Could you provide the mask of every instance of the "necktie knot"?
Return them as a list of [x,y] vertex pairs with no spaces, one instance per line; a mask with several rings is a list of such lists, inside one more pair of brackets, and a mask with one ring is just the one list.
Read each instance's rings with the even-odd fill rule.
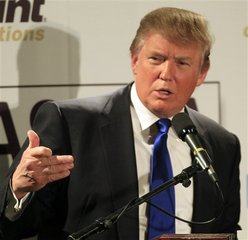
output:
[[168,133],[169,128],[171,125],[171,121],[168,119],[161,119],[158,121],[159,131],[162,133]]

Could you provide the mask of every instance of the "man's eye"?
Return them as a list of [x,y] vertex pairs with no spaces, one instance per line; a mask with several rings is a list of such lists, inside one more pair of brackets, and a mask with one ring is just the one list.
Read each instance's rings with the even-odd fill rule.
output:
[[190,66],[190,63],[186,61],[179,61],[181,60],[177,61],[177,64],[183,66]]
[[165,60],[165,58],[161,56],[153,56],[149,58],[150,61],[156,63],[164,62]]

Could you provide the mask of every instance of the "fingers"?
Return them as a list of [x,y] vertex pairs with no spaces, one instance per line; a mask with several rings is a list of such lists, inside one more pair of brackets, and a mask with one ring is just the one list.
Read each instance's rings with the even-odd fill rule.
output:
[[74,161],[73,157],[70,155],[53,155],[51,156],[40,158],[38,163],[40,167],[52,166],[55,165],[68,164],[72,164]]
[[12,177],[12,188],[19,200],[27,192],[34,192],[39,190],[49,183],[57,180],[61,179],[70,175],[70,171],[74,166],[74,158],[70,155],[52,155],[52,150],[49,148],[40,145],[40,139],[38,135],[33,131],[29,130],[27,134],[29,142],[29,146],[27,148],[23,153],[21,160],[14,173]]
[[31,149],[31,148],[38,147],[40,144],[40,139],[36,132],[32,131],[34,130],[29,130],[27,133],[28,138],[29,140],[29,144],[28,148]]
[[62,179],[70,175],[70,170],[74,167],[73,158],[72,156],[64,155],[62,156],[53,156],[49,159],[52,159],[45,164],[43,163],[37,165],[36,168],[33,168],[32,171],[28,171],[25,175],[29,183],[32,183],[32,189],[37,189],[37,190],[41,188],[49,183]]
[[18,199],[22,198],[27,192],[34,192],[39,190],[51,182],[59,180],[66,177],[70,175],[70,171],[74,166],[74,158],[70,155],[62,155],[58,156],[52,156],[49,158],[40,158],[36,160],[28,161],[24,164],[19,164],[17,168],[12,177],[12,188]]
[[71,164],[69,167],[65,166],[61,167],[61,166],[54,168],[48,168],[44,169],[43,173],[39,176],[33,176],[32,179],[38,184],[42,184],[47,185],[45,184],[50,183],[64,178],[69,176],[70,175],[70,171],[72,167]]
[[47,176],[47,181],[49,182],[53,182],[64,178],[69,176],[70,175],[70,171],[68,170],[54,174],[50,175]]
[[69,170],[73,168],[74,166],[74,160],[72,156],[70,155],[53,155],[55,156],[47,157],[43,157],[38,159],[34,161],[29,161],[26,166],[26,171],[24,175],[27,173],[31,173],[34,179],[35,178],[39,177],[42,175],[50,175]]
[[43,158],[36,162],[36,163],[37,164],[32,166],[33,172],[35,172],[38,174],[35,176],[44,175],[51,175],[63,172],[69,170],[71,170],[74,166],[74,160],[72,156],[70,155],[54,155],[56,156],[52,156],[49,158]]
[[27,136],[29,141],[29,145],[25,151],[24,154],[26,156],[30,156],[27,158],[34,157],[49,157],[53,154],[52,153],[51,149],[47,148],[43,146],[40,146],[40,139],[38,135],[35,131],[31,130],[30,129],[27,133]]

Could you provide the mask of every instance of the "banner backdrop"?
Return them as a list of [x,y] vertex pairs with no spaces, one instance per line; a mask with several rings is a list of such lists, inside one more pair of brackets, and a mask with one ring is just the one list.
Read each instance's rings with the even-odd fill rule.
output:
[[215,41],[211,57],[211,68],[205,83],[195,91],[191,103],[199,111],[207,115],[238,136],[240,140],[242,149],[241,175],[241,214],[240,223],[243,229],[239,234],[240,239],[248,239],[248,201],[247,126],[248,110],[247,87],[248,25],[248,12],[247,1],[156,1],[152,0],[140,1],[100,1],[69,0],[65,1],[39,0],[0,0],[0,115],[1,119],[0,124],[0,182],[6,172],[14,156],[25,139],[27,130],[31,128],[33,117],[38,108],[44,101],[62,99],[83,97],[104,94],[114,90],[132,81],[129,53],[129,48],[140,20],[146,13],[156,8],[164,6],[171,6],[189,9],[204,14],[209,20],[211,29],[215,37]]

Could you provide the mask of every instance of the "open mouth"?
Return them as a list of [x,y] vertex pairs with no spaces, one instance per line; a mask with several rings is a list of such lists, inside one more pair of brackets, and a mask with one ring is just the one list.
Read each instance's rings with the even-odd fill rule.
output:
[[162,94],[168,95],[172,93],[171,92],[166,90],[159,90],[159,93]]

